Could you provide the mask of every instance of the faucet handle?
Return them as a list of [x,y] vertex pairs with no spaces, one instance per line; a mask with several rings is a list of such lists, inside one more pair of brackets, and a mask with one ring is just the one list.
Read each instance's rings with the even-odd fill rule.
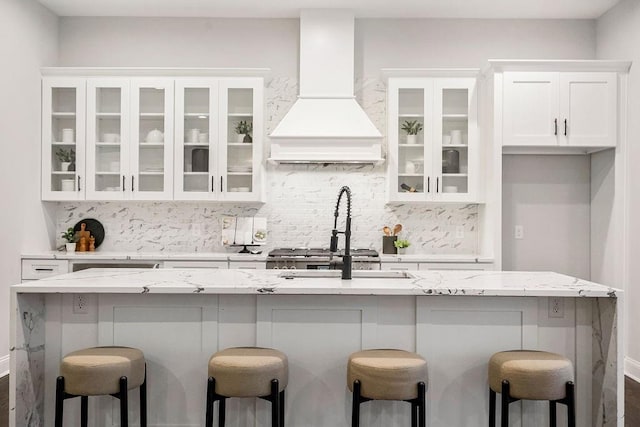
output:
[[329,247],[330,252],[336,252],[338,247],[338,241],[337,230],[333,229],[332,234],[330,242],[330,249]]

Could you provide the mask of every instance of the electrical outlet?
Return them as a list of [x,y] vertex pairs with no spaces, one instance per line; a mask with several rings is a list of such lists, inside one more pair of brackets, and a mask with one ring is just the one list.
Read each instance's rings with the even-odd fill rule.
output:
[[524,229],[522,225],[515,225],[514,230],[514,238],[517,239],[524,239]]
[[550,297],[549,300],[549,317],[554,318],[564,318],[564,299],[557,297]]
[[87,299],[85,294],[74,294],[73,297],[73,313],[76,314],[88,314]]
[[456,226],[456,238],[459,239],[463,239],[464,237],[464,226],[458,225],[460,226]]

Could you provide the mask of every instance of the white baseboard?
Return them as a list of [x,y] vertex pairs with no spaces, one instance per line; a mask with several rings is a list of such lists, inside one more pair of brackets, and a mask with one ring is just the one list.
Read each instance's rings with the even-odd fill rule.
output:
[[640,382],[640,362],[628,357],[625,357],[624,365],[624,369],[625,375],[638,382]]
[[3,377],[9,374],[10,369],[10,365],[9,360],[10,360],[9,355],[5,355],[0,357],[0,377]]

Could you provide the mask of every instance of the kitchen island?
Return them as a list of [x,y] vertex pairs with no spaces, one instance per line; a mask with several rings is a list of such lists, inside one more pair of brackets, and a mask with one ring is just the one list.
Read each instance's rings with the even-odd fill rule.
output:
[[[487,361],[493,352],[518,348],[540,349],[564,354],[573,361],[576,372],[578,426],[623,426],[623,390],[621,324],[622,291],[556,273],[475,271],[413,271],[403,274],[359,272],[369,276],[346,281],[333,277],[293,277],[297,274],[279,271],[180,269],[100,269],[71,273],[12,287],[11,397],[11,426],[53,426],[53,399],[59,362],[64,354],[80,348],[99,345],[127,345],[143,349],[148,363],[149,426],[203,426],[208,357],[221,348],[252,345],[278,348],[289,356],[290,376],[286,403],[287,425],[295,427],[318,426],[334,427],[350,425],[350,394],[346,388],[346,363],[349,353],[366,348],[398,348],[419,352],[429,363],[427,426],[486,426],[488,414]],[[410,425],[409,406],[402,402],[376,402],[362,405],[361,425],[378,427]],[[229,426],[268,426],[269,403],[249,399],[232,399],[227,406]],[[525,426],[546,425],[549,415],[545,402],[524,402],[511,405],[512,416]],[[101,426],[119,422],[112,397],[90,398],[90,425]],[[66,401],[65,425],[79,424],[79,402]],[[131,420],[137,420],[137,399],[131,399]]]

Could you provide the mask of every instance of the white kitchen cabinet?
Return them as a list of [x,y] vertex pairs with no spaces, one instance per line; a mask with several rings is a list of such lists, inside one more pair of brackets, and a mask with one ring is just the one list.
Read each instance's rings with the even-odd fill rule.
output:
[[[201,70],[193,70],[193,75],[205,75],[197,78],[188,76],[190,71],[157,70],[159,77],[144,77],[140,70],[115,69],[108,72],[85,69],[70,70],[48,69],[43,78],[42,187],[42,200],[203,200],[256,202],[263,200],[263,78],[254,76],[263,70],[230,70],[241,73],[244,77],[219,76],[219,70],[211,71],[211,77]],[[236,131],[240,124],[251,130],[248,137],[240,139]],[[63,159],[75,156],[75,161],[69,166]]]
[[258,270],[262,270],[266,269],[266,260],[241,261],[237,261],[231,260],[229,262],[229,269],[245,269]]
[[397,271],[418,270],[419,268],[419,263],[393,262],[383,262],[379,265],[381,270],[392,271]]
[[85,196],[85,150],[86,146],[85,135],[85,96],[86,82],[84,78],[70,77],[55,77],[43,80],[42,91],[42,179],[41,187],[42,193],[42,200],[83,200]]
[[131,102],[132,112],[130,167],[129,174],[131,179],[130,186],[133,200],[171,200],[173,195],[173,123],[174,107],[173,96],[173,79],[131,79]]
[[[476,77],[445,78],[441,77],[390,77],[388,85],[388,128],[389,148],[388,169],[389,177],[388,202],[428,201],[437,202],[477,202],[479,174],[478,165],[478,138]],[[416,135],[408,135],[406,128],[415,123],[421,128]]]
[[[261,201],[263,197],[261,182],[263,134],[262,79],[257,78],[232,79],[231,78],[196,80],[176,80],[176,100],[175,199],[185,200]],[[242,126],[251,129],[248,135],[236,133]]]
[[533,146],[598,147],[615,147],[617,140],[617,74],[613,72],[566,72],[515,71],[504,73],[503,146]]
[[21,264],[21,277],[22,281],[37,280],[44,278],[67,273],[70,272],[69,265],[69,261],[65,260],[30,259],[22,259]]
[[161,264],[163,268],[189,268],[220,269],[228,269],[228,261],[165,261]]
[[486,270],[493,270],[493,264],[489,263],[445,263],[441,262],[425,263],[420,262],[419,265],[418,270],[455,270],[477,270],[481,271]]
[[108,79],[90,78],[87,82],[87,115],[86,138],[87,142],[86,159],[87,170],[86,189],[86,200],[123,200],[130,197],[131,192],[126,184],[130,176],[129,165],[131,140],[130,129],[130,111],[129,80],[122,78],[112,78]]

